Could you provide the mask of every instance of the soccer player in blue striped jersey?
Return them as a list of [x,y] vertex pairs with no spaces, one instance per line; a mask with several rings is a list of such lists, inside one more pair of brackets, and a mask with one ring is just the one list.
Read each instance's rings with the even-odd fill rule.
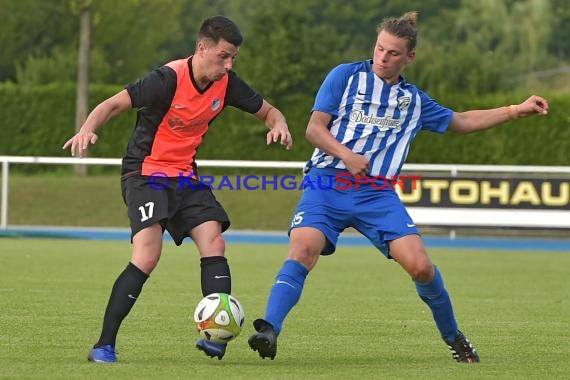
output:
[[306,277],[316,264],[320,256],[334,253],[338,236],[346,228],[353,227],[370,240],[372,244],[388,258],[397,261],[413,280],[419,296],[431,309],[437,329],[456,361],[470,363],[479,362],[479,355],[471,343],[459,329],[454,314],[451,301],[440,273],[427,254],[418,230],[392,186],[385,187],[381,190],[369,182],[376,176],[388,178],[398,175],[405,161],[411,141],[421,129],[443,134],[447,130],[459,133],[469,133],[490,128],[510,120],[535,114],[547,115],[549,103],[541,97],[533,95],[520,104],[491,109],[456,112],[439,104],[415,86],[404,79],[401,74],[406,66],[414,60],[417,37],[417,12],[409,12],[398,18],[387,18],[379,26],[372,60],[338,65],[329,73],[318,91],[305,136],[316,149],[306,166],[306,179],[314,186],[306,186],[291,223],[289,253],[271,289],[264,318],[255,320],[254,327],[257,332],[250,337],[248,343],[261,357],[274,359],[277,351],[277,340],[287,315],[300,299]]

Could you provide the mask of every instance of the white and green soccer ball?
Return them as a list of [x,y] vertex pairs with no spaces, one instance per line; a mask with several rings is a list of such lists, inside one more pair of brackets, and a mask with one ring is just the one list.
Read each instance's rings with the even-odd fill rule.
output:
[[198,304],[194,312],[194,320],[198,333],[206,340],[218,343],[226,343],[236,338],[241,331],[245,320],[245,315],[244,310],[240,303],[234,296],[224,293],[214,293],[204,297]]

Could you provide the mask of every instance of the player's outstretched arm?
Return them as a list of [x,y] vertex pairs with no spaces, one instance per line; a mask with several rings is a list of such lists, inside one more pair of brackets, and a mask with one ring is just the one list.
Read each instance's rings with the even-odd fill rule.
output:
[[535,114],[544,115],[548,114],[549,106],[547,100],[537,95],[532,95],[523,102],[519,104],[484,110],[472,110],[464,112],[455,112],[451,123],[449,129],[454,132],[461,133],[469,133],[487,129],[502,123],[522,117],[530,116]]
[[285,146],[287,150],[291,149],[293,144],[292,136],[290,132],[284,115],[275,107],[263,99],[263,103],[259,111],[254,114],[258,119],[264,122],[269,129],[267,136],[267,145],[279,141],[281,145]]
[[89,115],[77,134],[72,137],[63,145],[62,149],[70,148],[71,156],[83,157],[83,152],[87,149],[89,144],[95,144],[98,137],[95,133],[99,128],[113,117],[131,108],[131,99],[126,89],[107,99],[95,107]]

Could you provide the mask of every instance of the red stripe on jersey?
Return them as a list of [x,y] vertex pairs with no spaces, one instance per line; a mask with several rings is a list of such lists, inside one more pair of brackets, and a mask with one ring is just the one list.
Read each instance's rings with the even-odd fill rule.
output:
[[177,78],[177,85],[175,94],[169,109],[160,123],[151,150],[151,154],[144,159],[142,167],[142,175],[150,175],[156,172],[162,172],[171,177],[177,177],[182,173],[185,177],[193,172],[193,165],[197,150],[211,122],[223,109],[228,83],[227,73],[221,80],[213,82],[211,86],[202,94],[193,86],[187,58],[165,64],[176,72]]

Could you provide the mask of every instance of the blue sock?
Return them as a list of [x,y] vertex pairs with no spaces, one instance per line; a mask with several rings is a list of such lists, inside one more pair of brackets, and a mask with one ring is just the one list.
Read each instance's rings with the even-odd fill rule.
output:
[[431,310],[437,327],[444,340],[449,341],[454,341],[457,337],[458,326],[454,316],[453,310],[450,298],[444,286],[442,277],[437,267],[434,267],[435,271],[434,277],[431,282],[426,284],[424,283],[415,282],[417,291],[421,299],[428,305]]
[[309,272],[303,265],[296,261],[292,260],[286,260],[276,277],[276,280],[270,292],[264,319],[272,325],[276,334],[280,333],[283,322],[287,315],[298,302],[302,292],[305,280]]

